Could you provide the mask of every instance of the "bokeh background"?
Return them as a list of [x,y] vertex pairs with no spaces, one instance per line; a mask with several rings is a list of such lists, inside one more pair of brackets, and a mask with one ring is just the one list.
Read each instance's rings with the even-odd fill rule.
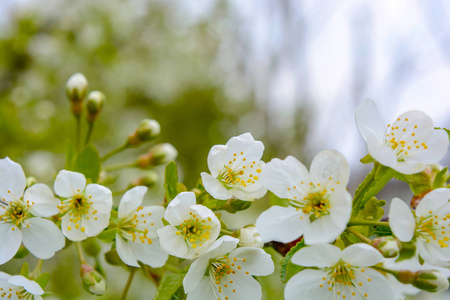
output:
[[[212,145],[225,143],[230,137],[249,131],[266,146],[264,161],[293,154],[307,165],[318,151],[329,148],[339,150],[347,157],[352,171],[349,189],[352,193],[370,168],[358,162],[367,152],[354,123],[354,111],[363,98],[373,98],[387,124],[405,110],[420,109],[430,115],[438,127],[450,127],[450,3],[443,1],[380,1],[212,0],[127,0],[1,0],[0,8],[0,157],[8,156],[23,165],[26,173],[50,185],[59,170],[63,168],[68,144],[74,139],[75,129],[64,88],[66,80],[75,72],[85,73],[91,90],[100,90],[106,94],[107,102],[93,134],[94,143],[103,154],[122,144],[142,118],[149,117],[160,122],[162,129],[158,142],[169,142],[179,150],[178,162],[182,180],[191,189],[202,171],[207,171],[206,157]],[[56,299],[88,299],[79,282],[78,271],[71,260],[73,247],[44,265],[44,270],[54,272],[51,289]],[[151,299],[155,291],[149,279],[139,275],[132,287],[129,299]],[[113,283],[104,299],[116,299],[126,281],[126,271],[117,267],[111,269]],[[259,212],[268,205],[267,199],[237,216],[242,225],[253,222]],[[393,195],[408,198],[410,194],[403,184],[392,182],[383,196],[387,199]],[[282,291],[282,286],[266,280],[265,299],[271,299]],[[149,148],[145,146],[117,156],[116,162],[128,161]],[[161,201],[157,186],[147,199],[148,203]],[[0,269],[17,273],[17,262],[10,262]],[[121,175],[118,185],[126,186],[131,177]],[[448,154],[442,164],[449,165]]]

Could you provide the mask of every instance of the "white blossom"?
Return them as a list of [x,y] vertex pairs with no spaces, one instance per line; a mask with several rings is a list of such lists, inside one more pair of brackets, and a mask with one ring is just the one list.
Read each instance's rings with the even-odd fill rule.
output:
[[20,275],[16,275],[12,276],[3,272],[0,272],[0,298],[15,300],[24,299],[42,300],[41,296],[44,292],[42,288],[39,285],[39,284]]

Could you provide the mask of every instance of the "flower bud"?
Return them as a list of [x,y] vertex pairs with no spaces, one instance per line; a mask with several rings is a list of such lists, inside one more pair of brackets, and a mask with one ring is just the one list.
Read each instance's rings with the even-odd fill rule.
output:
[[251,226],[245,227],[241,229],[240,230],[239,237],[239,241],[238,245],[242,247],[254,247],[261,248],[264,246],[264,242],[262,240],[256,227],[252,225]]
[[135,180],[129,185],[128,189],[130,189],[136,186],[146,186],[150,188],[155,186],[159,179],[159,178],[158,174],[152,171],[148,171],[145,175]]
[[79,73],[74,73],[68,80],[66,84],[66,90],[67,96],[71,103],[71,109],[73,114],[77,117],[81,116],[82,110],[82,104],[83,100],[87,94],[88,82],[86,78],[83,74]]
[[104,103],[106,99],[105,95],[102,92],[98,91],[93,91],[88,94],[86,102],[86,107],[88,112],[87,119],[89,123],[93,123],[102,109]]
[[158,136],[161,130],[160,125],[156,120],[150,119],[143,119],[139,124],[137,129],[128,137],[127,142],[128,145],[136,146],[142,143],[142,142],[146,142],[151,140]]
[[152,147],[147,154],[141,155],[138,159],[137,166],[141,168],[147,168],[168,163],[170,161],[175,160],[178,154],[177,150],[169,143],[164,143],[162,144],[158,144]]
[[86,291],[90,292],[92,294],[100,296],[104,294],[106,290],[106,283],[103,277],[91,266],[85,263],[83,263],[80,268],[80,273],[82,280],[83,285]]
[[416,278],[412,285],[417,288],[430,292],[436,292],[450,288],[449,287],[449,283],[447,278],[440,272],[436,270],[425,270],[416,272]]
[[399,254],[401,245],[399,241],[391,236],[385,236],[383,237],[375,238],[372,242],[372,246],[373,246],[381,252],[384,257],[389,258],[397,257]]

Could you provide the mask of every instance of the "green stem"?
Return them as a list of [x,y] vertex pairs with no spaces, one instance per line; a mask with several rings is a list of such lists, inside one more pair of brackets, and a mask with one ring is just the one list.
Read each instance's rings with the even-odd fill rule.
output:
[[375,266],[371,266],[371,268],[379,270],[383,272],[391,274],[396,277],[397,277],[398,273],[397,271],[387,269],[374,265]]
[[29,273],[29,278],[31,279],[35,279],[35,278],[39,277],[44,260],[43,259],[39,259],[33,271]]
[[356,230],[351,228],[347,228],[346,230],[351,233],[357,237],[362,241],[368,244],[371,244],[372,242],[371,240]]
[[80,116],[76,116],[76,147],[77,153],[80,149],[81,131],[81,123]]
[[167,263],[164,265],[164,269],[165,269],[174,273],[180,273],[181,271],[181,269],[177,267]]
[[85,141],[85,145],[89,144],[91,136],[93,131],[94,125],[94,123],[89,122],[88,125],[88,130]]
[[125,144],[117,148],[112,150],[108,153],[106,154],[101,158],[103,162],[110,158],[111,157],[129,148],[129,145],[127,144]]
[[348,227],[353,226],[358,226],[362,225],[371,226],[388,227],[389,229],[389,222],[374,221],[370,221],[363,220],[359,221],[349,221],[348,225],[347,225]]
[[78,257],[80,262],[80,264],[82,264],[86,263],[86,261],[84,257],[82,247],[81,242],[75,242],[77,250]]
[[113,165],[103,167],[103,170],[108,171],[112,171],[121,169],[128,168],[136,167],[136,162],[127,162],[129,163],[125,163]]
[[125,300],[133,279],[137,268],[131,268],[130,273],[128,279],[128,280],[122,294],[121,300]]

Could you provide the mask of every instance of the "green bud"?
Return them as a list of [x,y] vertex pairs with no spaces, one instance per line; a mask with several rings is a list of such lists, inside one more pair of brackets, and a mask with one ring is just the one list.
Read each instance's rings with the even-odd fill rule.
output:
[[83,285],[86,291],[92,294],[100,296],[104,294],[106,290],[106,282],[104,278],[91,266],[85,263],[83,263],[80,268],[80,273],[82,280]]
[[148,171],[145,175],[139,178],[138,178],[131,183],[128,188],[130,189],[136,186],[146,186],[150,188],[155,186],[159,179],[159,177],[157,173],[152,171]]
[[152,147],[147,154],[141,155],[138,159],[137,166],[144,169],[159,165],[167,164],[170,161],[175,160],[178,154],[177,150],[169,143],[164,143],[162,144],[158,144]]
[[139,124],[137,129],[129,136],[127,140],[127,144],[132,146],[136,146],[144,142],[146,142],[152,140],[158,136],[161,130],[160,125],[156,120],[150,119],[143,119]]
[[415,287],[429,292],[436,292],[450,288],[449,287],[449,283],[447,278],[440,272],[436,270],[426,270],[416,272],[416,280],[411,284]]
[[389,258],[397,257],[399,255],[401,244],[399,241],[391,236],[385,236],[383,237],[375,238],[372,242],[372,246],[373,246],[381,252],[384,257]]
[[88,122],[90,123],[94,122],[97,117],[102,109],[104,103],[106,99],[105,95],[102,92],[98,91],[93,91],[88,94],[86,102],[86,106],[88,114],[87,117]]
[[66,90],[67,96],[71,103],[71,109],[73,114],[77,117],[81,116],[82,110],[82,103],[87,94],[88,82],[86,78],[83,74],[79,73],[74,73],[68,80],[66,84]]

